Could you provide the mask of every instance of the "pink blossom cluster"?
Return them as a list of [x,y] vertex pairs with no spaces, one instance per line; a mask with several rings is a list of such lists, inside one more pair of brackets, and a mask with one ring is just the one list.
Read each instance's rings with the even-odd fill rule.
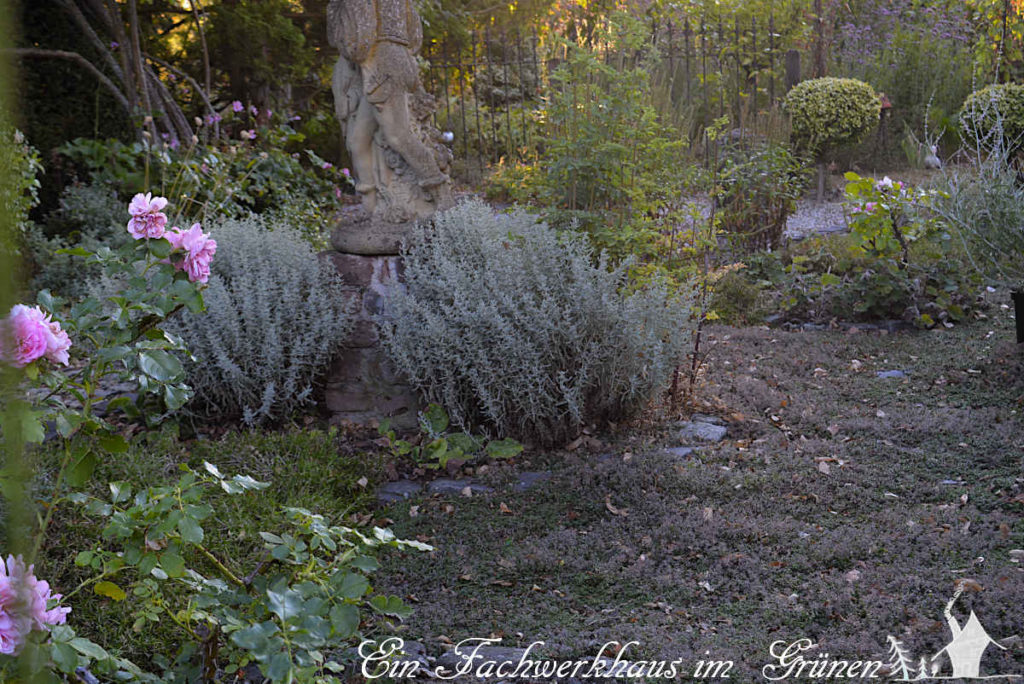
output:
[[68,365],[69,359],[68,349],[72,346],[69,337],[59,324],[37,306],[33,307],[19,304],[13,307],[6,319],[0,322],[0,359],[20,369],[40,358],[45,358],[54,363]]
[[217,248],[217,243],[207,234],[203,232],[200,224],[196,223],[187,231],[176,227],[164,235],[175,249],[184,252],[184,257],[174,263],[177,268],[185,272],[191,282],[207,283],[210,275],[212,260]]
[[217,248],[217,243],[202,231],[201,224],[195,223],[188,231],[177,227],[166,229],[167,218],[162,210],[168,205],[168,199],[161,197],[153,197],[150,192],[144,195],[140,193],[133,198],[128,209],[131,219],[128,225],[128,230],[135,239],[167,239],[175,250],[183,255],[172,255],[172,263],[180,270],[184,271],[191,282],[208,283],[212,260]]
[[902,192],[903,186],[902,182],[894,181],[886,175],[882,180],[876,182],[876,190],[880,192],[894,192],[898,194]]
[[858,205],[853,207],[851,211],[855,214],[860,213],[866,213],[870,214],[875,213],[878,205],[874,202],[867,202],[862,206]]
[[158,239],[164,236],[167,221],[167,217],[162,211],[168,203],[168,199],[161,197],[154,198],[150,192],[144,195],[140,193],[136,195],[129,204],[128,211],[131,217],[127,227],[129,233],[136,239],[142,239],[147,238]]
[[53,594],[48,583],[37,578],[34,574],[34,565],[26,566],[22,558],[8,555],[6,563],[0,557],[0,654],[13,655],[19,652],[29,634],[34,630],[47,631],[54,625],[64,624],[71,609],[57,605],[50,609],[49,604],[62,598],[61,594]]

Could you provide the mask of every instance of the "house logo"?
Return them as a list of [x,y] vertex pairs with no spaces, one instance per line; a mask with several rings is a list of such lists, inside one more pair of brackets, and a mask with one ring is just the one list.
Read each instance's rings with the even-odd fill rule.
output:
[[893,681],[919,681],[957,679],[1001,679],[1014,680],[1021,679],[1021,675],[1009,674],[981,674],[981,663],[983,655],[990,646],[1003,650],[1007,650],[988,634],[972,609],[962,626],[951,611],[963,592],[964,586],[961,582],[944,610],[944,617],[951,634],[951,641],[931,657],[923,656],[916,663],[900,641],[891,635],[887,637]]

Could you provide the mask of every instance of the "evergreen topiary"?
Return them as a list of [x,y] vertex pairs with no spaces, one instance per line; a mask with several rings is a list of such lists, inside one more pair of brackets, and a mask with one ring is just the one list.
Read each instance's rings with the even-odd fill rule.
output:
[[870,85],[859,80],[827,77],[804,81],[793,88],[784,100],[784,108],[791,118],[793,142],[799,147],[817,155],[842,146],[855,143],[877,123],[881,108],[880,99]]
[[818,200],[822,199],[824,192],[824,155],[840,147],[858,142],[879,120],[881,109],[881,100],[870,85],[855,79],[836,78],[827,77],[804,81],[794,87],[785,98],[783,105],[791,120],[793,144],[817,158],[819,163]]

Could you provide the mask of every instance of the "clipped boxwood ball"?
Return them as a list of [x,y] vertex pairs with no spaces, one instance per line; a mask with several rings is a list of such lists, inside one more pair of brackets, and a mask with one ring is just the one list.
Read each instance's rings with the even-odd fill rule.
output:
[[880,99],[871,86],[859,80],[827,77],[804,81],[794,87],[784,99],[783,108],[791,117],[793,143],[799,147],[817,155],[823,152],[856,142],[878,122],[881,108]]
[[968,142],[987,139],[996,123],[1001,118],[1003,139],[1012,150],[1019,149],[1024,145],[1024,85],[1016,84],[993,84],[976,91],[967,97],[959,115],[960,122],[966,134]]

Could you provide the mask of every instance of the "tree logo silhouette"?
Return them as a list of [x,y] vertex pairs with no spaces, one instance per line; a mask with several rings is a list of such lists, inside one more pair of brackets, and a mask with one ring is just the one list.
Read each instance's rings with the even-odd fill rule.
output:
[[[895,681],[914,681],[952,679],[1020,679],[1021,675],[1009,674],[981,675],[981,658],[991,644],[1002,650],[1007,650],[988,634],[973,610],[962,626],[951,611],[964,590],[964,583],[959,583],[953,596],[944,609],[944,617],[951,633],[951,641],[931,657],[922,656],[915,668],[912,656],[898,639],[891,635],[887,637],[889,648],[889,665]],[[952,672],[944,672],[947,659]]]

